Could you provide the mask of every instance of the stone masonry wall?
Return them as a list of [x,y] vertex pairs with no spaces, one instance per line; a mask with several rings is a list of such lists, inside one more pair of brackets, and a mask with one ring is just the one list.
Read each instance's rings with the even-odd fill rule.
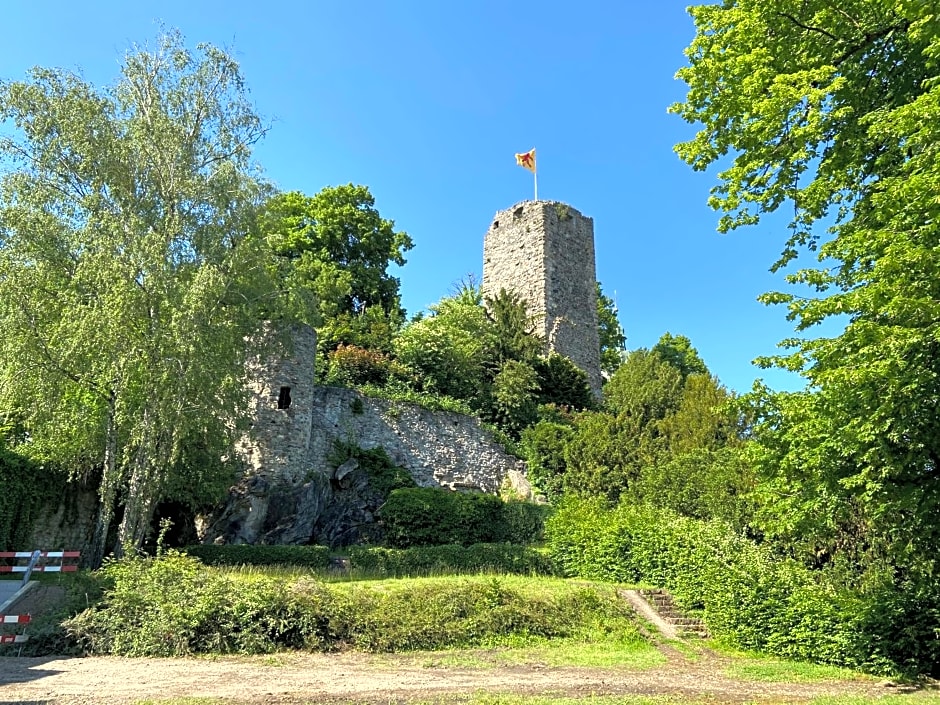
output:
[[[369,500],[368,479],[355,461],[337,467],[333,452],[338,443],[348,443],[363,449],[382,448],[395,464],[406,469],[419,486],[438,486],[456,490],[473,490],[496,494],[506,481],[521,496],[531,496],[531,488],[525,478],[525,463],[505,453],[475,418],[448,412],[430,411],[414,405],[364,397],[353,389],[318,387],[312,389],[308,443],[301,465],[280,465],[261,462],[261,471],[245,473],[232,490],[226,503],[210,516],[201,519],[197,528],[201,541],[220,543],[304,544],[314,542],[339,546],[362,535],[363,528],[374,521],[376,506]],[[255,450],[261,461],[267,448]]]
[[567,356],[586,373],[592,390],[599,397],[602,382],[600,364],[596,303],[596,280],[593,221],[566,204],[552,201],[526,201],[497,213],[484,240],[483,294],[494,297],[502,289],[515,292],[528,302],[530,313],[539,319],[538,330],[548,350]]
[[511,483],[517,483],[524,476],[525,464],[502,449],[476,418],[446,411],[432,411],[410,404],[365,397],[354,390],[331,387],[319,387],[315,390],[313,422],[308,460],[309,468],[328,473],[331,469],[328,458],[336,441],[348,441],[364,449],[382,447],[395,464],[407,469],[419,486],[438,486],[458,490],[475,490],[497,494],[508,475]]
[[[315,358],[317,341],[316,333],[311,327],[301,326],[292,331],[292,353],[283,358],[274,358],[262,364],[256,362],[251,366],[249,388],[250,393],[249,410],[253,423],[247,434],[236,445],[236,451],[245,463],[249,475],[274,475],[295,480],[301,478],[306,470],[306,456],[310,441],[311,417],[313,406]],[[283,389],[288,390],[289,402],[286,408],[279,408]]]

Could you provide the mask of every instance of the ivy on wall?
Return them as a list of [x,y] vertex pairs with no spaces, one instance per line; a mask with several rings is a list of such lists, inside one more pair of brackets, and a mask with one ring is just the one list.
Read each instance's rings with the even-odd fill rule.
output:
[[37,547],[25,545],[29,540],[39,513],[44,506],[62,499],[67,479],[64,473],[0,446],[0,550],[30,550]]

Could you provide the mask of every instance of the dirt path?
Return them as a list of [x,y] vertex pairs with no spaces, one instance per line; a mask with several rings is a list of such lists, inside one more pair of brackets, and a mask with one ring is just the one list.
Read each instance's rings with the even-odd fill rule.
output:
[[485,691],[576,696],[605,695],[677,695],[723,703],[800,701],[823,695],[849,694],[878,696],[894,690],[870,681],[798,683],[762,683],[725,678],[720,657],[700,658],[693,662],[673,653],[665,666],[641,670],[581,668],[552,668],[538,665],[456,668],[433,666],[434,657],[409,655],[375,656],[353,653],[330,655],[292,653],[266,657],[201,659],[43,658],[0,658],[0,703],[25,702],[100,704],[132,703],[136,700],[192,696],[221,698],[238,703],[351,701],[381,704]]

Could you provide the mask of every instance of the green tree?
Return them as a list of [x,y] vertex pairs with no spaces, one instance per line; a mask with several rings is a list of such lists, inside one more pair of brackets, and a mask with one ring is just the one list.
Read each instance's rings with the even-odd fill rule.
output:
[[166,485],[168,474],[189,439],[211,437],[230,440],[242,400],[245,361],[265,339],[255,334],[261,311],[290,322],[299,315],[277,283],[277,269],[253,233],[257,210],[269,192],[251,165],[250,149],[266,130],[249,103],[237,63],[221,50],[202,44],[194,54],[186,49],[178,33],[161,36],[155,50],[136,49],[126,56],[119,82],[104,90],[95,89],[79,76],[63,70],[33,69],[28,81],[0,83],[0,118],[16,129],[0,142],[0,329],[0,415],[13,414],[26,432],[23,450],[78,470],[101,466],[100,503],[93,563],[100,560],[118,502],[124,506],[117,541],[139,545],[148,531],[151,514]]
[[551,404],[577,411],[596,407],[595,398],[589,387],[586,374],[567,358],[552,352],[549,356],[537,358],[532,365],[538,377],[538,404]]
[[367,186],[350,184],[325,188],[313,196],[293,192],[276,195],[266,203],[263,225],[268,242],[276,254],[290,262],[290,276],[300,280],[303,288],[315,290],[318,296],[319,312],[325,321],[341,314],[358,314],[377,306],[388,315],[401,319],[405,312],[400,308],[399,280],[388,273],[389,264],[405,265],[404,253],[414,246],[407,233],[395,230],[393,221],[381,217]]
[[660,359],[679,370],[684,381],[689,375],[708,375],[709,371],[688,337],[681,335],[674,336],[667,331],[661,337],[651,351],[659,355]]
[[619,321],[617,307],[615,301],[603,293],[601,283],[597,281],[597,310],[600,350],[601,370],[610,377],[622,363],[625,353],[626,338]]
[[577,416],[576,432],[566,445],[565,458],[567,468],[564,478],[564,491],[585,496],[600,496],[612,503],[618,502],[640,475],[642,468],[655,460],[655,438],[652,432],[652,427],[644,424],[641,417],[627,414],[612,415],[604,412],[585,412]]
[[410,371],[420,390],[468,400],[479,400],[482,387],[486,383],[484,370],[485,350],[490,347],[491,327],[482,304],[482,296],[478,287],[469,285],[451,297],[446,297],[430,307],[430,315],[408,323],[394,341],[394,351],[400,364]]
[[940,393],[940,286],[939,160],[935,157],[940,135],[940,16],[934,3],[917,1],[731,0],[722,4],[691,8],[698,34],[687,51],[689,63],[678,75],[690,85],[687,99],[671,109],[702,128],[693,139],[676,147],[679,155],[697,170],[725,160],[710,202],[721,211],[720,230],[753,223],[784,205],[794,210],[789,235],[776,270],[809,251],[819,262],[786,275],[802,291],[766,294],[764,302],[784,304],[801,334],[829,316],[842,316],[844,332],[828,338],[788,340],[792,354],[764,361],[804,373],[809,391],[791,395],[755,394],[762,452],[760,461],[776,530],[844,547],[909,568],[931,572],[940,535],[939,432],[935,409]]
[[680,371],[675,367],[663,361],[658,354],[645,349],[638,349],[629,354],[605,387],[604,394],[607,407],[615,414],[625,414],[637,418],[641,426],[647,426],[662,419],[679,406],[682,394],[683,382]]
[[539,422],[524,429],[521,435],[521,445],[524,450],[529,480],[553,502],[559,500],[563,494],[565,477],[567,468],[566,447],[575,434],[575,428],[570,425],[547,420],[540,420]]

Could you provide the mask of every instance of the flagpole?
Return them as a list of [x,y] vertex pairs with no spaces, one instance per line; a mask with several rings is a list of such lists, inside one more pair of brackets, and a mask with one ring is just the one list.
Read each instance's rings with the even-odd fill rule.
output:
[[535,196],[534,200],[538,202],[537,180],[537,170],[533,171],[534,179],[534,196]]

